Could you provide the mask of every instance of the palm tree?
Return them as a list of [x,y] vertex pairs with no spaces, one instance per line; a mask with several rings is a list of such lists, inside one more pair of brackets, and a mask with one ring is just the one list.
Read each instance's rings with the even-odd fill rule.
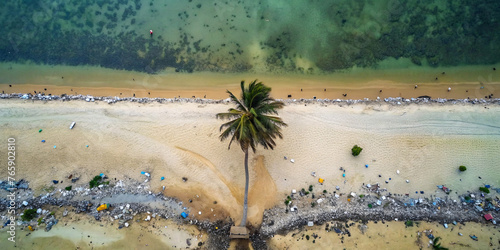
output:
[[442,237],[436,237],[433,241],[433,249],[440,250],[448,250],[448,248],[443,247],[442,248],[441,243],[438,243],[441,238]]
[[238,143],[245,154],[244,162],[246,179],[245,186],[243,216],[240,226],[245,227],[247,218],[249,174],[248,171],[248,159],[249,147],[255,154],[256,148],[260,143],[265,149],[272,149],[276,146],[275,139],[278,137],[282,139],[281,127],[287,126],[281,118],[273,115],[278,115],[277,109],[284,108],[284,102],[277,101],[270,97],[271,88],[266,86],[260,82],[254,81],[249,84],[248,88],[245,88],[245,82],[241,81],[241,99],[238,99],[234,94],[227,90],[231,100],[236,106],[236,108],[230,108],[227,113],[218,113],[216,117],[222,119],[229,119],[230,121],[221,125],[220,130],[222,132],[220,136],[221,142],[231,136],[228,150],[234,141]]

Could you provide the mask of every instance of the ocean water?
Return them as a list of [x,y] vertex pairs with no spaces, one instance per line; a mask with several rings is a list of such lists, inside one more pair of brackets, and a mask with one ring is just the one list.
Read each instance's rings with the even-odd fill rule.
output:
[[479,1],[467,0],[391,0],[367,1],[335,0],[331,1],[303,0],[216,1],[208,0],[5,0],[0,8],[0,18],[3,34],[0,38],[0,61],[9,63],[83,66],[87,65],[107,68],[138,71],[152,74],[167,71],[185,72],[264,73],[286,74],[290,73],[321,74],[365,68],[380,70],[412,67],[433,68],[448,66],[481,65],[491,65],[500,62],[500,1],[492,0]]

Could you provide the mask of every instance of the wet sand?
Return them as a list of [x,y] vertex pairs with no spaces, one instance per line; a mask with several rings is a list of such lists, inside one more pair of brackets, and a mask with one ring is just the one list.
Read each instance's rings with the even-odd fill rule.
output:
[[[353,69],[348,71],[325,75],[291,74],[227,74],[202,72],[189,74],[185,73],[176,73],[168,69],[155,75],[129,71],[115,70],[85,66],[76,67],[64,66],[31,65],[0,63],[0,91],[7,93],[27,93],[42,92],[46,94],[60,95],[62,94],[129,97],[161,97],[168,98],[179,97],[219,99],[227,99],[226,89],[238,93],[240,88],[239,84],[241,80],[250,81],[257,79],[272,87],[274,98],[286,99],[291,94],[291,98],[348,99],[399,97],[409,98],[427,95],[433,98],[463,99],[468,98],[484,98],[492,94],[494,98],[500,96],[500,72],[492,70],[495,65],[439,68],[368,69]],[[447,92],[450,86],[452,91]]]
[[[276,235],[268,241],[271,249],[337,249],[341,248],[350,249],[426,249],[429,247],[429,238],[424,234],[418,242],[417,232],[430,229],[435,237],[441,237],[441,246],[451,249],[496,249],[500,247],[499,237],[500,233],[499,229],[489,225],[474,223],[459,224],[455,225],[449,224],[449,228],[445,229],[442,224],[425,222],[414,223],[414,227],[406,227],[403,222],[396,222],[391,222],[379,223],[370,222],[365,225],[369,226],[364,234],[358,227],[359,223],[349,228],[351,234],[351,238],[346,235],[340,236],[333,231],[327,232],[324,226],[305,227],[301,230],[296,230],[285,235]],[[479,240],[477,241],[472,240],[468,235],[476,235]],[[315,239],[312,237],[313,233],[319,236]],[[310,240],[306,239],[305,235],[310,235]],[[463,236],[458,235],[459,231]]]
[[[179,225],[169,220],[158,218],[154,219],[150,222],[144,222],[142,216],[136,217],[142,221],[137,223],[134,220],[133,227],[117,229],[117,221],[112,222],[108,220],[96,222],[92,217],[84,214],[75,214],[70,212],[68,217],[62,217],[62,210],[60,209],[55,214],[61,221],[48,232],[41,229],[31,232],[25,227],[22,232],[19,227],[17,238],[15,246],[4,237],[0,238],[0,245],[4,249],[107,249],[111,248],[120,249],[160,249],[189,248],[185,240],[190,238],[191,247],[197,247],[198,243],[206,241],[207,237],[205,233],[199,231],[195,226],[185,225]],[[7,230],[1,229],[0,233]]]

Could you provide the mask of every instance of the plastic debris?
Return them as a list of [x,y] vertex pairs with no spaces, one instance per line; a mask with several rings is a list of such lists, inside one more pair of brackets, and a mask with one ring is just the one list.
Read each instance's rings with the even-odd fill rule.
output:
[[43,143],[45,143],[45,140],[40,141]]
[[291,159],[290,162],[293,163],[295,162],[294,159]]
[[298,193],[297,192],[296,189],[292,189],[291,193],[294,194]]
[[106,210],[110,207],[110,204],[104,204],[100,205],[98,208],[97,206],[97,211],[101,211]]
[[189,215],[185,212],[182,212],[181,215],[183,218],[187,218],[188,216]]
[[398,170],[395,172],[398,174],[400,174],[400,171]]
[[166,178],[162,176],[160,179],[163,180]]
[[368,168],[370,166],[367,164],[365,164],[365,167]]
[[324,180],[325,179],[319,178],[318,181],[319,183],[323,184]]
[[446,223],[443,224],[444,228],[448,229],[446,228],[448,228],[448,224]]
[[308,221],[307,225],[310,227],[314,226],[314,222],[312,221]]
[[314,172],[311,172],[311,176],[316,177],[316,172],[312,171]]
[[69,128],[72,129],[73,129],[76,123],[77,122],[72,122]]
[[37,132],[41,133],[43,130],[41,129]]
[[54,145],[53,148],[56,149],[56,145]]
[[51,181],[55,184],[58,184],[60,182],[56,180]]

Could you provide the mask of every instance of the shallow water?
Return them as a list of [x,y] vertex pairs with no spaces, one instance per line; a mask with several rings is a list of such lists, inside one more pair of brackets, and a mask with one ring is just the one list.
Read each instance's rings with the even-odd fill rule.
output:
[[[380,69],[391,69],[417,65],[424,67],[488,64],[499,63],[500,48],[496,45],[500,43],[500,1],[477,2],[468,0],[454,1],[419,1],[415,0],[351,1],[344,0],[328,1],[225,1],[128,0],[52,1],[43,0],[33,3],[29,1],[7,1],[0,9],[0,19],[7,34],[0,39],[0,61],[24,63],[30,61],[47,64],[90,65],[152,73],[169,69],[182,72],[205,71],[230,72],[318,73],[335,71],[357,67],[372,67]],[[404,64],[393,59],[399,58],[407,58]]]

